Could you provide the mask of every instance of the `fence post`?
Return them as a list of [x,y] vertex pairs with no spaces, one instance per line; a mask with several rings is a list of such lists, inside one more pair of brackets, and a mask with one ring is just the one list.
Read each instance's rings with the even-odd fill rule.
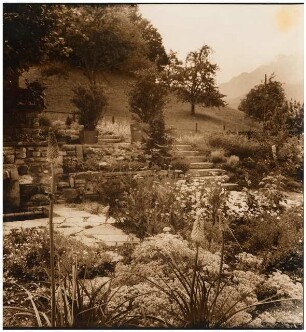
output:
[[112,121],[113,125],[115,122],[115,118],[116,117],[112,116]]
[[195,131],[197,134],[198,128],[198,123],[196,123]]

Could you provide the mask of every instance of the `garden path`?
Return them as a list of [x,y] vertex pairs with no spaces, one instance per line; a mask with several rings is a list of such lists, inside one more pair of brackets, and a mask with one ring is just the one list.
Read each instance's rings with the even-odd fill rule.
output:
[[[74,208],[67,207],[61,204],[56,204],[54,207],[54,216],[53,221],[55,230],[67,236],[71,236],[89,246],[95,246],[102,242],[109,246],[119,246],[127,242],[132,243],[130,242],[136,243],[140,241],[133,235],[127,234],[113,225],[115,221],[114,219],[105,215],[97,215],[91,214],[85,211],[81,211]],[[26,220],[22,221],[6,222],[3,223],[3,233],[4,235],[9,233],[11,229],[22,228],[41,228],[48,227],[48,218],[44,218],[42,219]]]
[[200,182],[205,183],[210,183],[214,181],[221,181],[224,188],[231,190],[237,187],[238,185],[234,183],[228,183],[229,177],[224,169],[215,168],[213,163],[207,161],[207,157],[202,155],[200,151],[194,150],[192,144],[174,144],[173,147],[173,151],[177,156],[182,157],[189,161],[190,167],[186,174],[190,177]]

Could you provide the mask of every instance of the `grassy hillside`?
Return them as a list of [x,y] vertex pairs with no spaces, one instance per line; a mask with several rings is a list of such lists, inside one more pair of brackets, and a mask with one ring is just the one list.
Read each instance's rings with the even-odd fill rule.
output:
[[[193,118],[190,114],[190,104],[178,102],[174,96],[170,96],[165,112],[166,121],[168,127],[173,127],[178,135],[189,134],[187,133],[194,132],[197,124],[198,132],[202,133],[216,131],[223,131],[224,125],[226,130],[246,130],[259,128],[258,124],[247,118],[242,112],[226,107],[221,109],[196,107],[196,114]],[[46,95],[47,106],[46,115],[54,120],[60,119],[65,120],[68,114],[77,110],[70,101],[72,97],[72,87],[78,84],[87,84],[86,79],[81,71],[74,70],[70,72],[68,79],[53,77],[44,80],[47,86]],[[109,104],[107,110],[105,118],[107,120],[114,116],[116,121],[122,121],[131,122],[131,117],[128,107],[128,100],[126,94],[133,79],[129,76],[125,76],[121,74],[108,73],[100,76],[100,81],[106,85]],[[39,77],[39,73],[38,69],[33,69],[25,75],[25,78],[32,79]]]

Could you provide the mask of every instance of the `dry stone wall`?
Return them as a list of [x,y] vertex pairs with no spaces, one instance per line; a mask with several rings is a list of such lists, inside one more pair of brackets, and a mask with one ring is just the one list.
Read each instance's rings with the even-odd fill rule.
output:
[[[91,174],[105,174],[102,168],[115,162],[127,163],[136,160],[141,152],[140,148],[137,144],[123,143],[96,145],[64,144],[60,143],[60,156],[55,170],[57,191],[59,195],[59,200],[71,200],[79,196],[94,196],[97,192],[97,178],[93,178]],[[35,206],[48,204],[48,199],[47,195],[50,189],[50,176],[51,174],[50,165],[47,160],[47,142],[41,142],[37,143],[21,143],[8,145],[3,148],[4,178],[4,204],[8,210],[12,208]],[[93,172],[79,172],[66,170],[64,166],[72,162],[79,163],[86,163],[93,158],[99,159],[101,166],[101,171]]]

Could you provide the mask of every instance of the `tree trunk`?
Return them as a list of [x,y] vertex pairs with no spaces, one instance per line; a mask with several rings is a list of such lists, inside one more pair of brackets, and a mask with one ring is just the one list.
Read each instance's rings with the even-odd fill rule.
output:
[[195,103],[191,102],[191,115],[194,116],[195,114]]

